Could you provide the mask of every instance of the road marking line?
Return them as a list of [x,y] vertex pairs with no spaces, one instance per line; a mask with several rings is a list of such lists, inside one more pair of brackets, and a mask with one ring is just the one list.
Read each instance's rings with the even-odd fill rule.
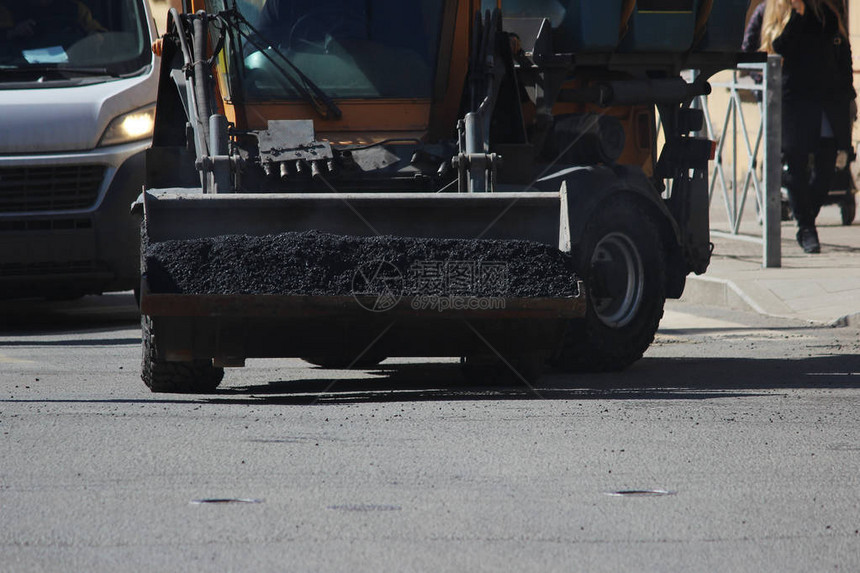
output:
[[860,372],[812,372],[810,373],[806,373],[807,376],[860,376]]
[[6,356],[0,354],[0,364],[35,364],[36,362],[28,360],[14,358]]

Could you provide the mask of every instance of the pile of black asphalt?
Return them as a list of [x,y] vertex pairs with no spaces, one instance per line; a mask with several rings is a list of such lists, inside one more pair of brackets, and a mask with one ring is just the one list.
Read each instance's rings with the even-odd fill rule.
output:
[[517,298],[568,297],[576,295],[576,280],[570,255],[551,246],[529,241],[475,240],[420,238],[383,236],[373,237],[346,236],[310,231],[261,236],[228,235],[186,240],[172,240],[148,245],[145,252],[145,271],[151,293],[234,295],[340,295],[377,294],[388,291],[411,295],[450,295]]

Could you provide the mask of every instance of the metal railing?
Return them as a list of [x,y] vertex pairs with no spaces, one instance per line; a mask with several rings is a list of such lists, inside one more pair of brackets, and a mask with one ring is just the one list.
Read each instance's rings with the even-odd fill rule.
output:
[[[728,106],[717,130],[710,110],[709,97],[701,95],[693,104],[705,112],[705,127],[703,135],[717,143],[715,159],[712,163],[709,184],[709,198],[713,204],[715,193],[719,189],[728,222],[728,231],[711,228],[711,234],[736,239],[762,243],[762,266],[768,268],[781,267],[781,107],[782,79],[781,62],[779,56],[770,56],[764,64],[744,64],[733,71],[729,82],[711,82],[714,88],[726,88],[728,92]],[[755,211],[761,227],[761,236],[750,234],[748,224],[742,233],[741,224],[751,196],[755,203]],[[756,101],[760,118],[751,138],[750,121],[743,102]]]

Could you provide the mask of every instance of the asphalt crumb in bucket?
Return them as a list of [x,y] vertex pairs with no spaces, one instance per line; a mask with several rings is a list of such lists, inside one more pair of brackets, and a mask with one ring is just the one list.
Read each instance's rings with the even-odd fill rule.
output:
[[[420,294],[521,297],[526,298],[575,296],[577,287],[571,256],[552,246],[532,241],[443,239],[382,236],[372,237],[345,236],[313,231],[258,236],[246,235],[223,235],[197,239],[165,241],[149,244],[145,252],[145,267],[150,290],[155,293],[198,294],[258,294],[335,296],[353,294],[357,270],[383,263],[395,267],[407,278],[413,276],[416,270],[429,271],[431,276],[422,275]],[[487,270],[501,268],[504,280],[480,280],[479,274]]]

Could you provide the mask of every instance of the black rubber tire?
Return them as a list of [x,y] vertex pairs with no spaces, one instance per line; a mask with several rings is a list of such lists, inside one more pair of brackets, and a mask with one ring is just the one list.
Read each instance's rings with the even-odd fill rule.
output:
[[856,199],[854,193],[849,193],[840,205],[841,217],[842,224],[845,226],[849,226],[853,223],[856,216]]
[[329,356],[301,357],[304,361],[324,369],[349,369],[359,370],[372,368],[378,365],[387,358],[385,356],[367,355],[363,356],[353,363],[355,356],[343,355],[331,355]]
[[224,369],[213,366],[210,360],[196,360],[192,362],[169,362],[160,360],[156,341],[152,331],[151,317],[141,315],[142,363],[141,378],[153,393],[191,393],[196,394],[213,392],[222,381],[224,374]]
[[665,251],[657,225],[648,206],[636,198],[622,195],[611,199],[598,209],[589,221],[581,242],[573,252],[577,273],[584,280],[587,297],[587,312],[585,318],[570,321],[562,342],[552,361],[553,366],[567,372],[602,372],[623,370],[641,358],[652,342],[662,317],[666,294],[666,262]]

